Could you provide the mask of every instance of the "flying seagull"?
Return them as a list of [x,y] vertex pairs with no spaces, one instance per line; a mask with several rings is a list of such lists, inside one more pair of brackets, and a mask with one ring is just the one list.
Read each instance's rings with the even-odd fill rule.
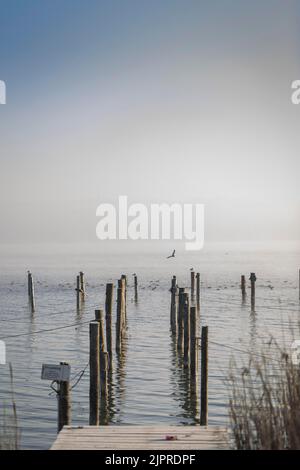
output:
[[174,257],[175,257],[175,250],[173,250],[172,255],[168,256],[167,259]]

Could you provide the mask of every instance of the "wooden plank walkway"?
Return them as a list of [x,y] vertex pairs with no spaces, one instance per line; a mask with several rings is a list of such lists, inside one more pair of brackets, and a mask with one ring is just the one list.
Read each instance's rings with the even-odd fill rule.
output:
[[[229,443],[228,430],[224,427],[188,426],[152,426],[136,425],[129,426],[117,425],[111,425],[107,426],[87,426],[79,427],[65,426],[58,435],[56,440],[50,450],[180,450],[229,449]],[[175,440],[168,440],[165,436],[174,436]]]

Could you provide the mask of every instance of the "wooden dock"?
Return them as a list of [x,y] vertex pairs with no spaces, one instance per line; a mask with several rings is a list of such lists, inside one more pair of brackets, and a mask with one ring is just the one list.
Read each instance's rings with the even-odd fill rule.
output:
[[155,426],[133,425],[129,426],[117,425],[112,425],[108,426],[86,426],[80,427],[64,426],[50,450],[167,450],[171,451],[178,450],[214,450],[229,449],[229,442],[228,431],[225,427],[187,426]]

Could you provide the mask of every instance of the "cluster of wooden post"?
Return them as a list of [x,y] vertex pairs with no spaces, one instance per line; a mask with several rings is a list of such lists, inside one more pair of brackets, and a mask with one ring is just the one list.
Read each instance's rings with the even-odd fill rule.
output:
[[[254,310],[255,308],[255,289],[256,285],[255,285],[257,278],[255,273],[250,273],[250,277],[249,279],[251,283],[251,309]],[[241,286],[243,300],[246,296],[246,282],[245,277],[243,274],[241,277]],[[298,271],[298,284],[299,298],[299,302],[300,300],[300,268]]]
[[[185,292],[185,288],[178,288],[176,278],[176,276],[173,276],[171,284],[171,297],[170,320],[172,333],[177,336],[178,334],[178,344],[180,345],[182,342],[182,336],[183,326],[182,328],[183,320],[183,316],[180,309],[181,304],[180,301],[180,294]],[[196,285],[196,305],[198,312],[200,309],[200,273],[195,273],[192,269],[191,274],[191,299],[193,303],[195,299],[195,283]]]
[[[251,309],[254,310],[255,308],[255,284],[257,279],[256,274],[252,272],[251,274],[250,272],[250,277],[249,279],[251,283]],[[242,275],[241,278],[241,285],[242,299],[245,300],[246,296],[246,280],[245,275]]]
[[90,417],[89,421],[91,425],[99,425],[100,415],[101,409],[107,409],[108,391],[108,371],[109,367],[108,354],[106,350],[104,330],[103,311],[101,310],[95,310],[95,321],[90,323]]
[[[99,425],[102,416],[107,418],[111,381],[112,377],[113,357],[112,314],[113,312],[113,295],[114,287],[113,283],[106,284],[105,317],[102,309],[95,310],[95,320],[89,323],[89,334],[90,348],[89,357],[90,379],[90,387],[89,394],[90,410],[89,421],[90,425]],[[117,353],[122,353],[122,342],[124,338],[126,329],[126,303],[127,291],[126,293],[127,279],[123,274],[118,282],[117,303],[116,336],[116,349]],[[58,415],[58,433],[66,425],[71,425],[71,387],[69,381],[57,381]],[[77,306],[79,307],[85,296],[84,275],[81,271],[77,278]],[[32,300],[31,304],[34,312],[34,295],[32,275],[28,271],[28,295]],[[137,281],[135,290],[137,294]]]
[[89,362],[90,368],[90,414],[89,421],[90,425],[99,425],[101,410],[107,410],[108,404],[108,383],[111,376],[112,368],[112,320],[113,298],[113,284],[109,282],[106,286],[105,315],[105,327],[104,324],[104,312],[100,309],[95,311],[95,321],[90,323],[90,358]]
[[[197,321],[198,305],[200,305],[200,274],[197,272],[196,281],[196,290],[197,306],[190,304],[189,295],[184,288],[178,288],[176,280],[176,276],[173,276],[171,284],[171,298],[170,321],[172,334],[174,338],[178,353],[183,359],[183,367],[189,374],[191,380],[196,381],[198,373],[198,344],[197,329],[198,331]],[[201,397],[200,401],[201,405],[200,421],[200,425],[207,425],[208,403],[208,326],[202,327],[201,344]],[[191,283],[192,299],[195,295],[195,276],[191,276]]]
[[[102,310],[95,310],[95,321],[90,323],[90,417],[89,421],[91,425],[99,425],[101,411],[106,410],[108,406],[109,393],[108,386],[111,377],[112,367],[113,348],[112,327],[113,293],[114,286],[110,282],[106,287],[105,314],[105,327],[104,324],[104,314]],[[127,282],[126,276],[122,275],[118,282],[117,295],[116,330],[116,351],[118,355],[122,353],[122,345],[126,329],[126,300],[127,294],[126,290]]]
[[35,311],[35,303],[34,286],[33,277],[31,272],[29,270],[28,273],[28,292],[29,302],[32,313],[36,312]]
[[84,303],[86,294],[85,289],[84,274],[81,270],[78,276],[77,274],[76,281],[76,301],[77,309],[81,309],[80,308],[83,301]]
[[[95,310],[95,321],[90,322],[90,354],[89,358],[90,374],[90,415],[89,419],[90,425],[99,425],[101,408],[107,408],[108,398],[108,382],[112,369],[113,343],[112,336],[113,284],[109,282],[106,286],[105,315],[105,329],[103,310]],[[189,373],[191,379],[196,379],[198,372],[198,354],[197,315],[200,305],[200,274],[196,273],[196,306],[190,305],[189,295],[184,288],[178,288],[175,275],[173,276],[171,286],[171,306],[170,317],[171,329],[178,351],[183,357],[183,366]],[[208,326],[201,326],[201,374],[200,397],[200,425],[207,425],[208,417]],[[122,352],[122,342],[126,329],[126,315],[127,279],[123,274],[118,282],[117,297],[116,342],[116,353]],[[59,381],[57,390],[58,404],[58,432],[66,425],[71,425],[71,389],[69,381]],[[80,301],[84,301],[85,296],[84,275],[81,271],[77,277],[77,306],[80,307]],[[28,294],[32,312],[35,312],[34,284],[32,274],[28,270]],[[255,273],[251,273],[249,279],[251,283],[251,308],[255,309],[255,283],[257,279]],[[194,302],[195,290],[195,272],[191,270],[191,297]],[[243,299],[246,295],[246,277],[241,275],[241,287]],[[135,298],[137,301],[137,277],[134,273],[134,282]],[[300,299],[300,268],[299,270],[299,301]]]

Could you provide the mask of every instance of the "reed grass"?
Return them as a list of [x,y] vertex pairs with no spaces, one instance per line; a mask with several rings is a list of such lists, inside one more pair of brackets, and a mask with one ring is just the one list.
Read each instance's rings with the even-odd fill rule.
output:
[[250,353],[245,367],[238,367],[232,360],[228,382],[230,398],[229,405],[229,415],[232,427],[235,448],[241,450],[267,450],[300,449],[300,367],[292,364],[290,348],[281,348],[272,337],[269,342],[264,346],[260,352]]
[[9,364],[10,380],[11,390],[10,388],[11,400],[9,405],[4,404],[2,408],[2,412],[0,416],[0,450],[17,450],[19,447],[19,440],[20,434],[18,425],[17,412],[15,397],[14,393],[13,376],[13,371],[12,366],[13,365]]

